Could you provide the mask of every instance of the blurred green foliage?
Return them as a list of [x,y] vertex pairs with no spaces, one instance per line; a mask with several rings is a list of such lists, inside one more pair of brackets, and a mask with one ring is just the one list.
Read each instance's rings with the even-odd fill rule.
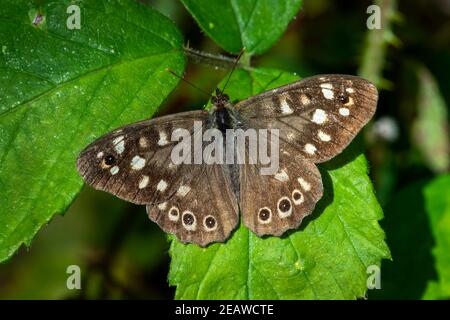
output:
[[[373,45],[377,30],[366,29],[367,9],[372,1],[303,0],[302,9],[279,40],[266,52],[252,60],[252,65],[276,68],[297,73],[302,76],[323,73],[359,73],[370,78],[382,87],[377,113],[373,122],[362,135],[366,143],[366,151],[377,196],[385,212],[385,219],[381,223],[386,233],[393,260],[383,262],[381,270],[382,290],[370,290],[368,297],[396,299],[449,298],[448,283],[449,263],[447,250],[450,236],[448,177],[440,177],[448,172],[448,154],[441,150],[448,150],[450,89],[450,6],[446,0],[422,1],[375,1],[383,10],[392,11],[384,25],[394,37],[378,37],[379,45]],[[167,283],[169,246],[163,233],[147,219],[143,208],[123,203],[112,196],[85,187],[63,218],[57,216],[41,230],[29,249],[23,248],[7,263],[0,266],[0,299],[18,298],[172,298],[175,292]],[[146,0],[147,4],[171,18],[182,32],[192,48],[215,53],[223,53],[211,39],[201,32],[199,27],[181,3],[175,0]],[[159,114],[169,113],[198,108],[206,103],[207,97],[185,84],[181,84],[160,109]],[[190,64],[185,78],[207,91],[211,91],[227,72],[207,66]],[[76,264],[83,268],[83,291],[69,291],[66,287],[66,267],[71,264]],[[377,121],[391,119],[383,125]]]

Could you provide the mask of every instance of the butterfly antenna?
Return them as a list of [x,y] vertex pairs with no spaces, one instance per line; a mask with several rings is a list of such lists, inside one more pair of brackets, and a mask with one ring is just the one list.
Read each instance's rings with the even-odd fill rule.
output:
[[242,48],[234,63],[231,71],[223,88],[221,91],[224,92],[225,88],[226,88],[231,77],[233,73],[236,68],[237,65],[245,50],[245,48]]
[[191,82],[187,80],[183,77],[179,75],[171,69],[170,68],[166,68],[166,72],[167,71],[175,76],[185,82],[191,86],[209,97],[212,97],[212,95],[203,90],[197,86],[195,85]]

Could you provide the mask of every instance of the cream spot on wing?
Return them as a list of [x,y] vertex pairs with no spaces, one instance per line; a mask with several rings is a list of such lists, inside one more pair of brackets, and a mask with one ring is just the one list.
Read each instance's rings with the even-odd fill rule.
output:
[[314,123],[318,124],[322,124],[326,122],[327,118],[327,114],[324,110],[320,109],[316,109],[313,115],[312,120]]
[[317,149],[316,148],[314,145],[308,143],[308,144],[305,145],[304,149],[307,153],[312,154],[314,154]]
[[149,177],[145,175],[143,175],[139,183],[139,189],[143,189],[144,188],[148,185],[149,179]]
[[320,130],[319,129],[318,136],[321,141],[323,141],[327,142],[331,140],[331,139],[330,135],[327,134]]
[[119,172],[119,168],[118,166],[114,166],[110,169],[110,173],[113,175],[117,174]]
[[167,202],[163,202],[163,203],[158,204],[158,206],[157,206],[159,210],[164,211],[167,207]]
[[144,137],[140,137],[139,140],[139,144],[141,148],[145,148],[148,147],[148,142],[146,138]]
[[174,169],[179,165],[172,163],[174,162],[170,162],[168,166],[169,169]]
[[281,110],[282,114],[287,115],[292,114],[294,112],[289,105],[286,100],[287,99],[282,99],[281,102]]
[[334,97],[334,92],[332,90],[328,89],[322,89],[322,93],[325,98],[329,100],[333,99]]
[[291,141],[295,139],[295,134],[292,132],[288,132],[286,136],[289,141]]
[[183,185],[179,187],[176,193],[178,196],[183,197],[185,196],[190,192],[191,188],[189,186]]
[[161,192],[164,192],[167,188],[168,185],[166,181],[162,179],[161,179],[158,184],[157,186],[157,190]]
[[333,87],[331,83],[324,83],[319,86],[322,88],[322,93],[326,99],[333,99],[334,97]]
[[284,182],[288,181],[289,180],[289,176],[287,174],[285,170],[281,170],[281,171],[275,174],[274,178],[279,181]]
[[134,170],[140,170],[145,166],[146,160],[143,158],[139,156],[134,156],[131,161],[131,168]]
[[117,153],[120,154],[125,150],[125,145],[124,136],[122,135],[123,136],[116,137],[113,141],[114,148]]
[[346,92],[349,93],[354,93],[354,89],[350,87],[348,88],[346,88]]
[[167,145],[169,142],[168,138],[167,140],[167,135],[164,131],[160,131],[159,134],[159,138],[158,145],[161,146]]
[[341,108],[340,107],[339,112],[342,116],[347,116],[351,113],[350,112],[348,108]]
[[310,103],[310,100],[307,95],[303,94],[300,96],[300,100],[302,104],[307,105]]
[[97,158],[102,158],[104,154],[103,152],[99,152],[97,155]]
[[323,83],[319,85],[321,86],[319,87],[326,89],[333,89],[333,87],[331,83]]
[[309,191],[311,188],[311,187],[310,183],[309,183],[302,178],[300,177],[299,176],[298,181],[301,186],[305,191]]

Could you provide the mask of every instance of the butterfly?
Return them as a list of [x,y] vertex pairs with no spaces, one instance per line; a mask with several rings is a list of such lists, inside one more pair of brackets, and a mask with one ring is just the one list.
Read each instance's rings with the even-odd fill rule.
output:
[[[77,158],[77,168],[86,183],[97,189],[105,191],[132,203],[145,205],[149,218],[155,222],[166,232],[174,234],[180,241],[198,244],[203,247],[213,242],[224,242],[239,223],[239,211],[244,225],[259,236],[267,235],[280,236],[287,230],[298,228],[304,217],[312,213],[316,204],[323,194],[322,178],[315,164],[327,161],[343,151],[356,135],[375,113],[378,96],[377,88],[367,80],[355,76],[331,74],[314,76],[273,89],[236,103],[231,102],[228,96],[218,88],[211,101],[213,105],[210,111],[202,110],[178,113],[131,124],[108,133],[85,148]],[[217,129],[226,141],[225,130],[238,128],[260,130],[271,128],[277,130],[279,142],[278,172],[270,175],[260,174],[261,163],[175,163],[170,159],[178,142],[170,138],[177,132],[185,132],[195,137],[194,122],[201,123],[202,129]]]

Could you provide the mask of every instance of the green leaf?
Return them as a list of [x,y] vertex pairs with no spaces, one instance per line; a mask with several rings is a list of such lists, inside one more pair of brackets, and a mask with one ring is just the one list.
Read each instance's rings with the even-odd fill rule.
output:
[[73,2],[81,7],[81,29],[67,29],[66,20],[71,14],[65,13],[72,1],[39,1],[40,6],[34,6],[32,1],[7,0],[0,3],[0,125],[0,209],[0,261],[8,259],[23,242],[28,245],[39,228],[50,220],[53,215],[66,209],[82,186],[82,181],[74,168],[78,152],[95,138],[115,127],[141,119],[150,117],[165,98],[176,87],[177,79],[164,70],[168,67],[181,74],[184,68],[184,56],[182,52],[182,37],[172,22],[160,14],[136,2],[127,0],[113,1],[90,0]]
[[300,8],[301,0],[287,0],[283,1],[275,0],[180,0],[192,15],[205,33],[209,36],[219,45],[227,51],[237,53],[245,46],[247,54],[261,54],[273,45],[285,31],[289,23],[295,16]]
[[435,245],[432,251],[435,262],[435,268],[437,272],[438,282],[430,282],[424,298],[431,299],[450,299],[450,175],[446,175],[435,179],[424,188],[425,204],[433,236],[435,241]]
[[[367,276],[366,270],[369,265],[380,265],[381,259],[390,257],[389,250],[384,240],[384,234],[377,221],[381,219],[383,215],[373,191],[372,185],[367,174],[367,163],[356,144],[352,144],[345,152],[329,162],[321,166],[325,192],[314,213],[304,221],[299,230],[291,232],[282,237],[270,237],[260,238],[241,225],[227,242],[213,244],[204,249],[192,244],[183,244],[172,237],[170,253],[172,259],[169,276],[169,284],[177,286],[176,299],[352,299],[365,296]],[[251,73],[241,70],[236,70],[230,82],[227,92],[232,99],[241,99],[298,79],[293,75],[279,71],[258,69]]]

